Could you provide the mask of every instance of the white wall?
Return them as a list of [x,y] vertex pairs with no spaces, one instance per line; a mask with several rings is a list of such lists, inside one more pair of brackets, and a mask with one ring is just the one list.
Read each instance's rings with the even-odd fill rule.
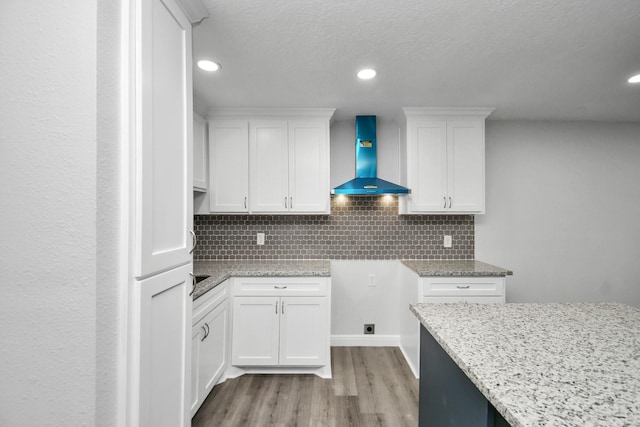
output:
[[[332,336],[343,335],[362,335],[364,324],[375,323],[375,335],[398,335],[400,326],[397,306],[400,300],[399,295],[399,261],[371,260],[337,260],[331,262],[332,286],[332,317],[331,332]],[[369,274],[375,274],[376,286],[369,286]]]
[[27,2],[15,0],[2,2],[0,9],[0,213],[0,267],[2,282],[0,288],[0,323],[2,327],[0,347],[0,426],[32,425],[94,425],[96,405],[96,66],[96,2]]
[[486,128],[486,215],[476,216],[476,258],[514,270],[514,275],[507,279],[507,302],[620,301],[640,308],[640,124],[581,122],[514,122],[488,121]]

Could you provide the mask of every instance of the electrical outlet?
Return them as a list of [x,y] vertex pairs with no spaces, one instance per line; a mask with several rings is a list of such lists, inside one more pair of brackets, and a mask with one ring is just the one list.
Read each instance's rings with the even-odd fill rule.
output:
[[376,275],[374,274],[369,274],[368,277],[368,286],[371,287],[375,287],[376,285]]
[[452,246],[452,236],[450,235],[445,235],[444,238],[443,246],[446,248],[451,248]]
[[364,324],[364,334],[375,334],[375,324]]
[[256,244],[259,245],[264,245],[265,243],[265,233],[257,233],[257,239]]

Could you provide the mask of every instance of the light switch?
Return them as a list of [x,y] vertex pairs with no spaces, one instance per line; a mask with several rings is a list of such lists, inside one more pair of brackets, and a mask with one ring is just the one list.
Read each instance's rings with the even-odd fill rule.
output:
[[264,245],[265,243],[265,233],[257,233],[257,239],[256,244],[259,245]]
[[445,235],[444,238],[443,246],[446,248],[451,248],[452,246],[452,236],[450,235]]

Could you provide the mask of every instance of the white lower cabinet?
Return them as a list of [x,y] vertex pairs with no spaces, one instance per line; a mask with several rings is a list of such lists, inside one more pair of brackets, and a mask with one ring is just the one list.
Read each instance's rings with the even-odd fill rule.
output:
[[462,277],[421,277],[407,267],[402,266],[400,271],[399,280],[401,284],[399,299],[403,311],[400,316],[400,347],[415,376],[419,377],[420,353],[420,326],[415,317],[406,307],[411,304],[420,303],[505,303],[506,278],[502,276]]
[[195,414],[206,398],[223,374],[228,364],[229,332],[230,321],[228,285],[228,280],[202,296],[194,305],[192,333],[191,416]]
[[330,278],[244,278],[234,279],[232,350],[232,365],[242,367],[319,367],[330,365],[329,334],[329,308]]
[[232,365],[243,366],[321,366],[325,364],[326,358],[327,300],[323,297],[235,297],[234,302],[233,352]]

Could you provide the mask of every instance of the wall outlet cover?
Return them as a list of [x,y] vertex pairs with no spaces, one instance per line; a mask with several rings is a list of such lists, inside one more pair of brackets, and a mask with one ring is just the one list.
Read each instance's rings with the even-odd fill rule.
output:
[[376,285],[376,275],[374,274],[369,274],[368,277],[368,286],[371,287],[375,287]]
[[375,324],[364,324],[364,334],[375,334]]

